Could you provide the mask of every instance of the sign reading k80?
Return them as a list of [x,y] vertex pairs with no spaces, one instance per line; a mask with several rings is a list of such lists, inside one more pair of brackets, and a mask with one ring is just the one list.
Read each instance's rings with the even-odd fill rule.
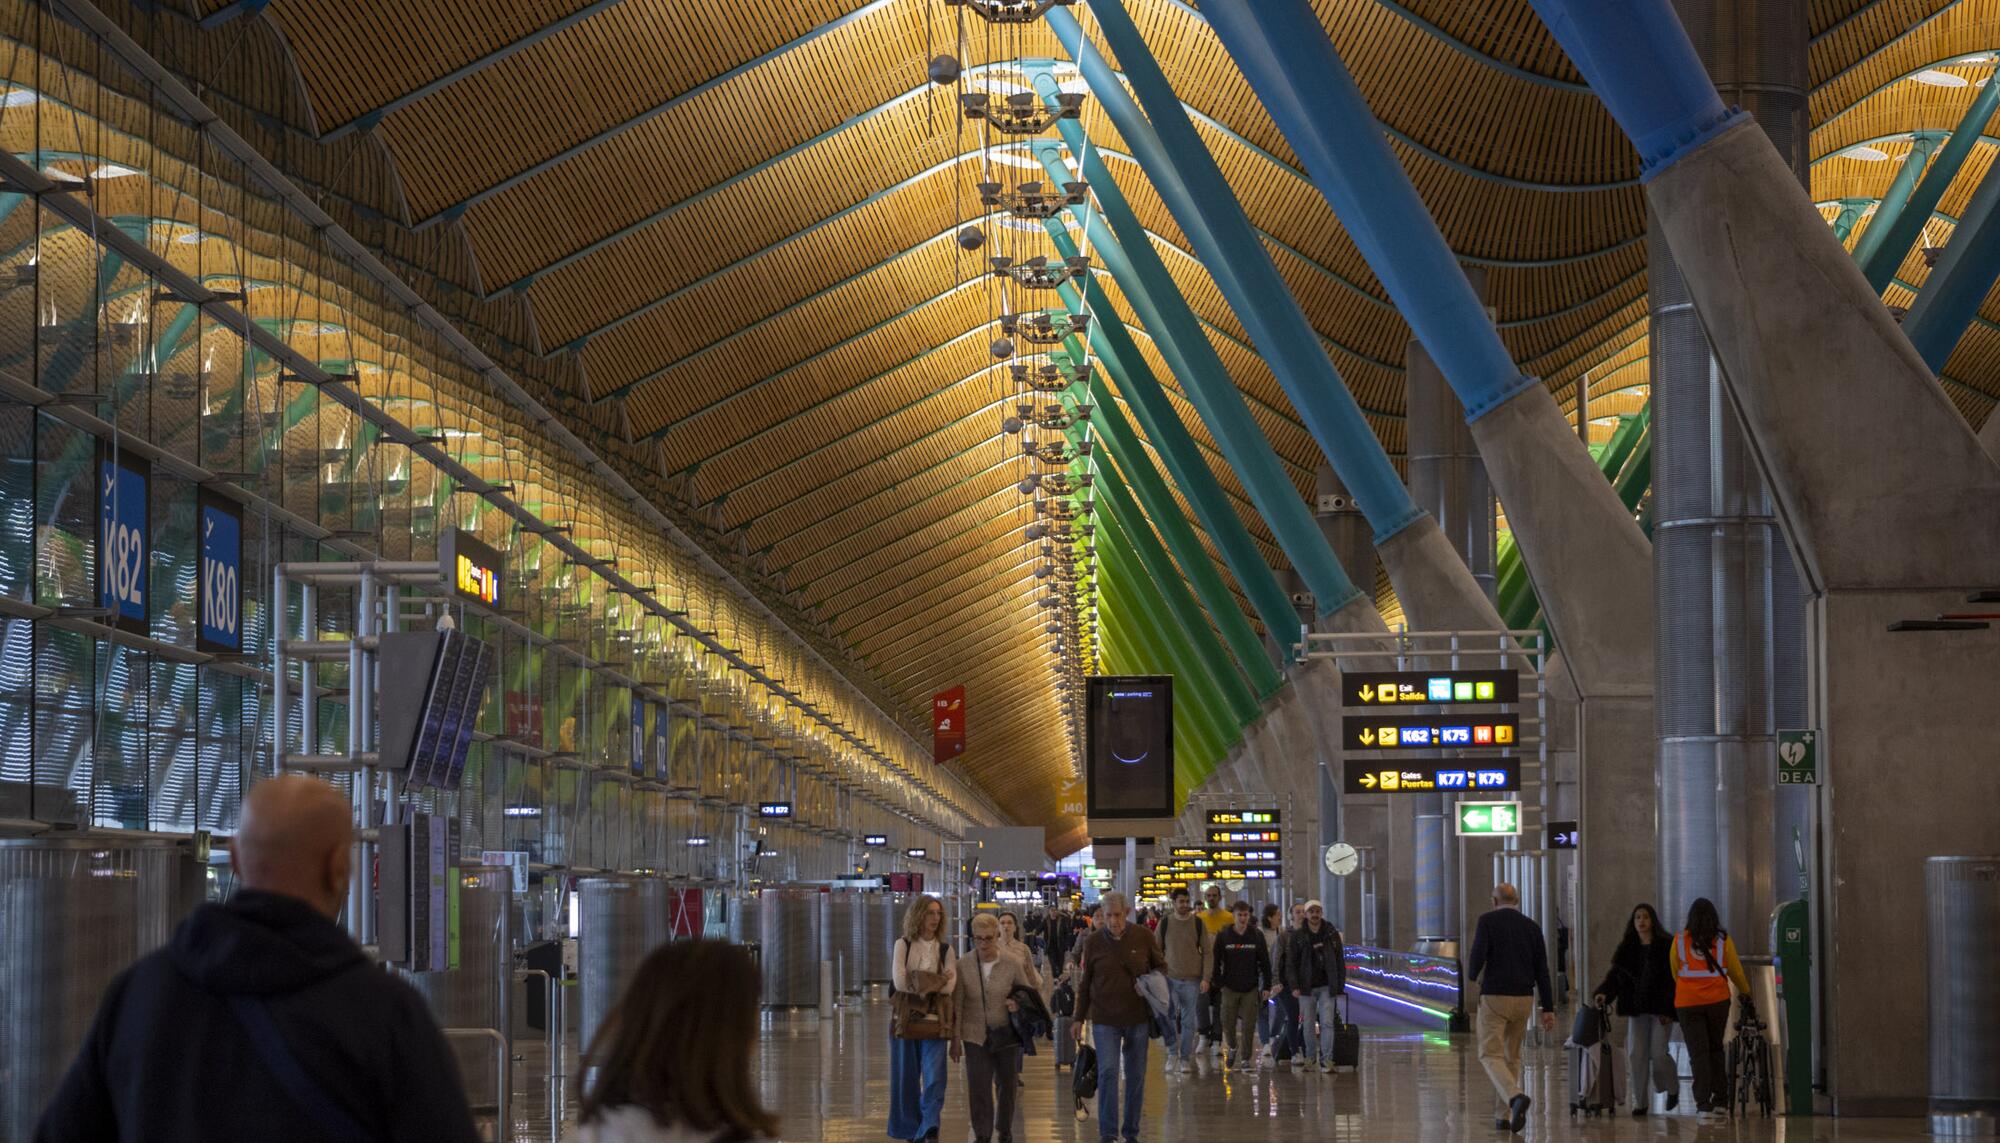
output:
[[1519,720],[1516,714],[1462,714],[1456,715],[1386,716],[1382,715],[1347,715],[1343,717],[1343,744],[1348,750],[1510,747],[1519,741]]
[[1516,671],[1453,671],[1426,672],[1347,672],[1342,675],[1343,704],[1349,707],[1432,704],[1514,703],[1519,701],[1519,677]]

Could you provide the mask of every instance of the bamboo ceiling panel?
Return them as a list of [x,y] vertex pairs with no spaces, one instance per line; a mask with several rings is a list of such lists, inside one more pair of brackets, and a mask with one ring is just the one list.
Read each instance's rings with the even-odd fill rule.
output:
[[[1478,53],[1503,64],[1580,88],[1582,78],[1544,27],[1527,0],[1392,0],[1384,6],[1426,23]],[[1319,0],[1322,23],[1329,23],[1327,0]]]

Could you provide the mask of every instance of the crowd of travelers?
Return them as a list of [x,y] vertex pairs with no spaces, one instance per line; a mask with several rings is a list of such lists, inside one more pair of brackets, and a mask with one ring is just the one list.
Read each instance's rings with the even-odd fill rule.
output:
[[[45,1108],[35,1143],[283,1139],[290,1143],[359,1139],[467,1143],[478,1138],[450,1047],[415,989],[377,966],[337,923],[352,873],[350,807],[344,795],[320,780],[287,776],[259,783],[246,800],[231,855],[241,888],[226,902],[199,907],[161,949],[139,960],[107,988],[83,1046]],[[1285,1068],[1326,1073],[1358,1063],[1359,1034],[1340,1008],[1347,985],[1347,948],[1319,901],[1259,910],[1207,885],[1199,908],[1183,888],[1163,908],[1136,911],[1122,892],[1106,892],[1092,908],[974,913],[960,953],[938,897],[912,899],[894,943],[887,1135],[896,1140],[937,1143],[950,1067],[962,1067],[973,1140],[1011,1143],[1024,1058],[1045,1041],[1071,1066],[1079,1120],[1094,1096],[1099,1143],[1138,1143],[1151,1040],[1163,1040],[1168,1077]],[[580,1143],[698,1143],[782,1138],[779,1121],[761,1102],[754,1063],[759,1024],[759,970],[746,949],[708,939],[666,943],[648,954],[585,1050],[574,1137]],[[1692,1067],[1695,1110],[1703,1120],[1729,1111],[1723,1047],[1733,994],[1750,1016],[1749,985],[1736,948],[1710,900],[1697,899],[1676,934],[1649,904],[1637,905],[1584,1012],[1625,1017],[1623,1059],[1632,1116],[1648,1115],[1656,1091],[1672,1111],[1682,1086],[1667,1044],[1678,1025]],[[1478,923],[1463,970],[1477,990],[1477,1055],[1500,1103],[1495,1129],[1522,1132],[1532,1101],[1523,1084],[1521,1048],[1532,1023],[1553,1030],[1557,1000],[1541,926],[1521,912],[1518,891],[1502,883]]]

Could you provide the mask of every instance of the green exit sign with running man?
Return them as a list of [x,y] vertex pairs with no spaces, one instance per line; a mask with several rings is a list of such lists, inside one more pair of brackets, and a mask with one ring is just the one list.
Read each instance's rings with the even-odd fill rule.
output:
[[1516,801],[1501,802],[1459,802],[1456,806],[1456,836],[1515,836],[1521,833],[1521,804]]

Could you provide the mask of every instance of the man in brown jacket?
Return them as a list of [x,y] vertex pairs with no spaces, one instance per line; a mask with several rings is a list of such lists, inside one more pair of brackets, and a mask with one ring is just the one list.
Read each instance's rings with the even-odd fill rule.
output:
[[[1100,898],[1100,928],[1087,939],[1083,947],[1076,1002],[1079,1036],[1086,1021],[1092,1026],[1099,1078],[1099,1135],[1101,1143],[1138,1143],[1151,1019],[1150,1005],[1137,988],[1138,977],[1167,966],[1152,931],[1129,922],[1129,904],[1123,892],[1110,891]],[[1124,1089],[1122,1131],[1119,1096],[1121,1075]]]
[[971,1123],[976,1143],[992,1143],[997,1122],[999,1143],[1011,1143],[1023,1048],[1008,1018],[1018,1005],[1010,997],[1014,987],[1028,985],[1020,960],[999,954],[1000,923],[992,914],[980,913],[970,921],[974,949],[958,961],[955,997],[956,1024],[950,1050],[953,1062],[964,1061]]

